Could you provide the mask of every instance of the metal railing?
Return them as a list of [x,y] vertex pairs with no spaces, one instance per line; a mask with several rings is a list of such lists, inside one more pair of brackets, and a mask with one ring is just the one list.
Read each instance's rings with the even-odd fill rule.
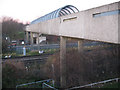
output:
[[47,87],[52,89],[55,90],[59,90],[53,87],[55,86],[51,86],[45,83],[43,83],[42,86],[42,88],[47,88]]
[[[26,86],[26,85],[33,85],[33,84],[42,83],[42,87],[41,88],[43,88],[43,85],[45,89],[45,86],[46,86],[52,89],[57,90],[54,88],[54,80],[53,79],[41,80],[42,81],[30,82],[30,83],[20,84],[20,85],[16,85],[16,90],[18,89],[18,87]],[[47,84],[48,82],[52,81],[52,86],[49,85]],[[46,82],[46,83],[45,83]],[[52,87],[53,86],[53,87]]]
[[[60,45],[58,44],[45,44],[41,45],[26,45],[26,50],[30,51],[29,50],[31,51],[32,50],[41,50],[54,49],[59,49],[60,47]],[[19,54],[23,54],[23,47],[25,46],[13,46],[15,47],[11,47],[10,50],[13,51],[17,52]],[[85,47],[91,46],[104,45],[108,45],[104,43],[102,43],[98,42],[100,43],[96,42],[97,43],[91,42],[92,43],[87,42],[89,43],[84,43],[83,46],[87,46]],[[78,47],[78,43],[67,43],[67,48],[70,47]]]
[[98,82],[85,85],[81,86],[73,87],[66,90],[68,90],[81,88],[89,87],[99,84],[103,84],[104,82],[104,84],[108,82],[114,81],[118,82],[118,81],[120,78],[113,78],[115,79],[111,79],[103,81]]

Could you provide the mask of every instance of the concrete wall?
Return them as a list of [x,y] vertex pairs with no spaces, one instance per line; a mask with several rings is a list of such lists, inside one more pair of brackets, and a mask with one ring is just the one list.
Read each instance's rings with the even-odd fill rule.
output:
[[120,34],[120,33],[117,32],[120,31],[120,13],[118,16],[118,14],[106,16],[97,17],[93,17],[93,14],[105,12],[112,11],[120,9],[120,5],[119,7],[120,2],[116,2],[118,3],[114,3],[107,5],[105,5],[100,7],[94,8],[87,10],[72,14],[64,16],[54,19],[43,22],[36,24],[29,25],[30,30],[33,32],[39,32],[45,34],[61,36],[71,37],[76,38],[85,39],[101,41],[106,42],[116,43],[120,43],[120,37],[118,37]]
[[[120,13],[118,16],[118,42],[120,42]],[[120,3],[118,3],[118,7],[120,10]]]

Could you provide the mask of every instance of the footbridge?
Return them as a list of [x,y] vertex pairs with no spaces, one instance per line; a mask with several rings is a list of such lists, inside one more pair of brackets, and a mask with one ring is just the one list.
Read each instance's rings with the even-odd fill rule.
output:
[[66,37],[70,37],[82,39],[94,40],[106,42],[115,43],[120,43],[120,39],[119,35],[120,29],[120,19],[119,21],[120,15],[120,2],[116,2],[111,4],[98,7],[83,11],[79,11],[76,7],[69,5],[66,6],[58,9],[48,14],[37,19],[33,21],[32,21],[30,25],[26,27],[26,30],[27,32],[40,33],[51,35],[62,36]]
[[33,37],[32,39],[34,33],[37,33],[39,38],[39,34],[44,34],[60,36],[61,37],[60,44],[60,61],[61,83],[61,87],[65,87],[66,83],[66,43],[66,38],[74,38],[79,40],[78,45],[79,52],[82,48],[81,47],[81,41],[79,41],[80,40],[84,39],[91,40],[106,42],[111,43],[120,44],[120,2],[116,2],[114,3],[90,9],[84,11],[80,11],[75,7],[71,5],[68,5],[58,9],[50,13],[35,20],[30,23],[31,24],[26,27],[26,31],[27,41],[29,37],[28,37],[30,34],[31,45],[33,41]]

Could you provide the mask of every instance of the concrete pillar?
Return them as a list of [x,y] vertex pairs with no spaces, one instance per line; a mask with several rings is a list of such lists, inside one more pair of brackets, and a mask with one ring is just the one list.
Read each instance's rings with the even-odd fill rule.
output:
[[36,44],[40,45],[39,44],[39,32],[37,35]]
[[83,50],[83,40],[79,40],[78,43],[78,52],[82,52]]
[[33,32],[30,32],[30,44],[33,45]]
[[29,34],[26,30],[26,44],[28,44],[29,40]]
[[37,39],[38,51],[40,51],[40,47],[39,38],[39,32],[37,35]]
[[66,38],[61,36],[60,39],[60,80],[61,88],[65,88],[66,86]]

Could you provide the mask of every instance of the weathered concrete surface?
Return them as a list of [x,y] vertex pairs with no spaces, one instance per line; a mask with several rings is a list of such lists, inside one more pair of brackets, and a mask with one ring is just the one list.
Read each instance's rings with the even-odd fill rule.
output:
[[[118,41],[120,44],[120,13],[118,16]],[[118,4],[118,8],[120,9],[120,1]]]
[[120,28],[120,14],[111,15],[98,17],[93,17],[93,14],[105,12],[112,11],[120,9],[120,2],[115,2],[117,3],[111,3],[113,4],[106,5],[99,7],[87,10],[72,14],[64,16],[54,19],[49,20],[44,22],[41,22],[37,24],[33,24],[29,25],[29,26],[26,30],[33,32],[37,32],[45,34],[55,35],[59,36],[70,37],[83,39],[94,40],[106,42],[115,43],[120,43],[120,36],[119,38],[120,32],[119,34]]
[[60,37],[60,75],[61,77],[60,78],[61,88],[66,88],[66,38],[64,37]]

